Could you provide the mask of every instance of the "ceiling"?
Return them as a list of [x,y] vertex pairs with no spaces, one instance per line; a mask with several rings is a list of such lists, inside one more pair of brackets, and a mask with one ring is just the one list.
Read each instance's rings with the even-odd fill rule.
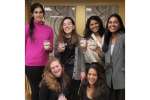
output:
[[73,4],[71,3],[77,4],[82,3],[80,4],[84,3],[88,4],[92,3],[96,3],[107,2],[116,3],[121,2],[125,2],[125,0],[28,0],[31,2],[40,2],[44,4],[54,4],[52,3],[57,4],[55,3],[59,4],[64,3],[62,4],[66,3],[70,3]]

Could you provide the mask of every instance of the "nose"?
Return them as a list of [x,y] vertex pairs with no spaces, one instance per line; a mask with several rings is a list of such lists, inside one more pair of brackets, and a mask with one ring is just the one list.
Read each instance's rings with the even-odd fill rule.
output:
[[93,77],[93,75],[90,75],[89,78],[92,79]]

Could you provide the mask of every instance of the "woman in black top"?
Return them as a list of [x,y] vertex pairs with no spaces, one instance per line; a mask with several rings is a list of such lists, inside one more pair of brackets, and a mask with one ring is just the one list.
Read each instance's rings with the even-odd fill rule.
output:
[[48,63],[49,64],[45,67],[42,80],[40,84],[39,99],[40,100],[69,100],[69,79],[67,75],[65,73],[63,67],[58,59],[54,57],[52,57]]
[[65,71],[69,76],[71,80],[71,84],[73,88],[71,88],[71,100],[78,100],[77,94],[80,83],[81,80],[84,79],[85,75],[84,56],[81,50],[79,45],[80,37],[76,31],[75,23],[73,19],[70,17],[65,17],[62,21],[60,25],[60,31],[58,36],[58,40],[57,55],[59,55],[60,59],[60,60],[64,65],[64,69]]
[[86,72],[86,77],[85,81],[82,82],[79,92],[80,100],[108,100],[109,92],[109,90],[106,84],[105,79],[103,66],[98,64],[99,63],[92,63],[89,67]]

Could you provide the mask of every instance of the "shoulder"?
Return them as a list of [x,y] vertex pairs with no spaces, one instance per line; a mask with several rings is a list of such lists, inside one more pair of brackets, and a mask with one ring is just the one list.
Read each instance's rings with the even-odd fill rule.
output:
[[27,34],[29,31],[29,25],[30,27],[29,23],[26,23],[25,26],[25,33]]
[[119,40],[121,41],[125,41],[125,34],[123,33],[119,33]]
[[48,87],[44,81],[42,81],[41,85],[40,83],[40,88],[43,89],[48,90]]
[[53,32],[53,28],[51,26],[44,24],[44,28],[49,31],[52,32]]
[[29,28],[29,23],[25,23],[25,28]]
[[47,28],[52,29],[52,27],[50,25],[44,24],[44,27]]
[[119,32],[120,37],[123,38],[125,37],[125,33],[123,32]]

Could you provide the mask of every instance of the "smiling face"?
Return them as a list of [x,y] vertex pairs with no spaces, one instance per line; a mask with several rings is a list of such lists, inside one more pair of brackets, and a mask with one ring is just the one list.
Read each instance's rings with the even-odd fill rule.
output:
[[89,83],[89,85],[93,86],[96,82],[98,78],[98,76],[96,70],[94,68],[90,68],[87,74],[87,79]]
[[111,17],[108,22],[108,30],[113,33],[117,32],[120,28],[120,24],[117,18],[115,17]]
[[97,33],[99,29],[99,23],[95,20],[91,20],[89,26],[90,30],[95,33]]
[[38,7],[34,9],[33,14],[34,20],[37,22],[41,22],[43,20],[44,14],[41,8],[39,7]]
[[54,76],[58,78],[61,77],[63,69],[60,63],[58,62],[60,61],[55,60],[57,61],[53,61],[50,65],[50,68],[51,72]]
[[66,34],[68,34],[72,33],[72,32],[75,28],[75,27],[70,19],[65,19],[63,23],[63,29]]

